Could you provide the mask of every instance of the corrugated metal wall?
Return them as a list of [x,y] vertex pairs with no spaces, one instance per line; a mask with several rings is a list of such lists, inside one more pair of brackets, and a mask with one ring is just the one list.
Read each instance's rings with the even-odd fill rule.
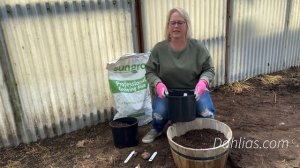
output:
[[1,90],[0,126],[1,136],[0,147],[10,145],[6,137],[19,135],[19,139],[14,143],[35,141],[41,138],[50,137],[75,130],[111,118],[111,109],[113,102],[109,88],[106,67],[107,62],[113,60],[126,53],[133,53],[136,47],[134,15],[134,1],[126,0],[115,1],[111,0],[74,0],[70,1],[46,0],[4,0],[0,1],[1,23],[3,33],[4,49],[8,50],[5,56],[9,58],[20,102],[21,124],[19,130],[13,126],[17,125],[13,119],[13,115],[4,82],[0,79],[2,85]]
[[269,73],[300,64],[299,54],[300,38],[300,22],[299,13],[300,9],[299,4],[299,0],[254,0],[250,1],[240,0],[232,0],[230,10],[232,16],[230,24],[231,29],[230,34],[230,44],[229,57],[228,74],[229,82],[233,82],[242,80],[261,74]]
[[[190,15],[192,21],[193,37],[202,41],[207,47],[212,55],[216,71],[214,86],[223,85],[225,81],[232,82],[243,80],[256,75],[278,71],[288,67],[300,65],[300,0],[226,0],[141,0],[143,37],[138,39],[135,5],[135,0],[1,0],[0,5],[0,63],[0,97],[0,147],[19,144],[21,142],[29,143],[38,139],[63,134],[111,118],[111,109],[113,102],[109,89],[107,74],[105,67],[107,62],[113,60],[122,55],[138,51],[138,41],[144,39],[143,45],[146,52],[150,51],[154,44],[163,39],[167,12],[173,7],[181,7],[186,9]],[[231,13],[228,24],[226,16],[227,12]],[[226,35],[226,27],[229,23],[229,33]],[[227,35],[230,43],[226,44]],[[227,51],[225,45],[229,46]]]
[[288,20],[286,34],[286,39],[285,46],[286,52],[285,54],[287,58],[286,59],[286,63],[285,67],[295,66],[299,66],[300,64],[300,1],[298,0],[291,0],[289,8],[287,10],[288,13],[287,18]]
[[190,15],[193,33],[193,38],[197,39],[202,41],[208,49],[213,59],[214,64],[217,68],[216,69],[216,73],[215,80],[213,85],[217,86],[225,83],[225,63],[225,39],[226,29],[225,31],[226,23],[226,1],[220,0],[162,0],[142,0],[143,22],[144,44],[146,51],[150,51],[155,44],[160,41],[164,39],[164,34],[165,26],[167,19],[167,14],[170,9],[176,7],[180,7],[185,9]]

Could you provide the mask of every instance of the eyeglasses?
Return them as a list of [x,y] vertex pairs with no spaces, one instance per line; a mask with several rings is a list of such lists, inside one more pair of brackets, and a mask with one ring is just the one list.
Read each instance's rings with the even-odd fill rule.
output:
[[177,24],[178,26],[179,27],[185,24],[187,22],[183,21],[170,21],[169,24],[170,26],[175,27]]

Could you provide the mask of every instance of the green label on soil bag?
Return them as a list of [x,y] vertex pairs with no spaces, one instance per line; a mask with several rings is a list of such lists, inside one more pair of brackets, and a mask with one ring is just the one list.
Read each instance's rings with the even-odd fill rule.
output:
[[148,83],[144,76],[143,78],[135,80],[109,80],[110,88],[112,92],[113,93],[117,93],[121,92],[126,93],[131,93],[142,90],[147,88],[148,84]]

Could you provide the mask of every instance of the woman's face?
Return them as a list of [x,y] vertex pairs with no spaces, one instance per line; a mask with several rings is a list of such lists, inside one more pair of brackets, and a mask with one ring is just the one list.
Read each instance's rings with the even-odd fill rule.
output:
[[187,29],[187,25],[185,19],[177,12],[173,12],[175,13],[171,14],[169,22],[169,26],[168,28],[169,34],[171,39],[185,39],[186,37]]

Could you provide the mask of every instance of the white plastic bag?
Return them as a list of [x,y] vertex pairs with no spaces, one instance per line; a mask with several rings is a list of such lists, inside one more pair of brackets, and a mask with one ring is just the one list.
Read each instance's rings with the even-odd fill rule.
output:
[[114,115],[114,120],[119,118],[126,117],[134,117],[138,119],[138,126],[144,125],[148,123],[152,120],[152,109],[151,102],[149,85],[145,77],[145,65],[149,58],[149,53],[139,53],[137,54],[125,55],[121,57],[117,60],[110,62],[107,65],[108,74],[110,89],[114,99],[115,105],[117,112],[115,116]]

